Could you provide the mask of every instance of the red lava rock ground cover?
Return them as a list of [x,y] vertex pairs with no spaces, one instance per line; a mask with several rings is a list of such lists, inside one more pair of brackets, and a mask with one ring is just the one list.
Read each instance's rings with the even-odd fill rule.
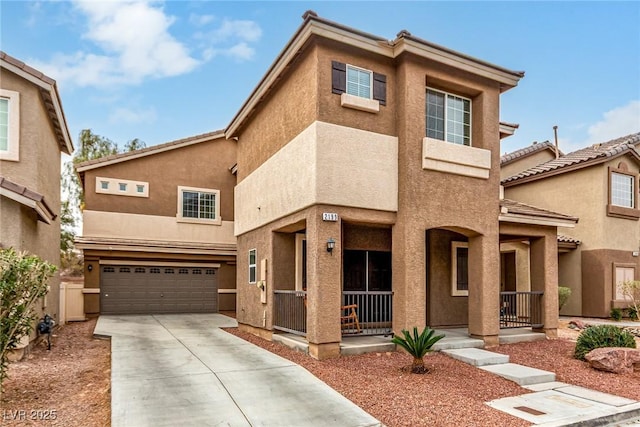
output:
[[9,377],[4,384],[4,392],[0,399],[0,426],[109,426],[111,414],[110,401],[110,341],[94,339],[92,335],[95,327],[96,319],[84,322],[72,323],[57,328],[52,339],[52,350],[48,351],[44,342],[35,346],[23,360],[10,364]]

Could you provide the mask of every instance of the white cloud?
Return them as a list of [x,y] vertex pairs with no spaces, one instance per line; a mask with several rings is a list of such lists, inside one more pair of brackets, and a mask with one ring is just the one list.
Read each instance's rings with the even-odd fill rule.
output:
[[211,15],[199,15],[191,13],[189,17],[189,22],[194,25],[197,26],[203,26],[211,22],[215,19],[215,16]]
[[96,2],[85,0],[76,0],[73,6],[89,19],[83,38],[95,44],[102,52],[98,53],[79,51],[72,54],[56,54],[49,63],[31,61],[35,67],[61,82],[69,83],[79,86],[106,86],[116,84],[139,84],[144,78],[152,77],[156,78],[180,75],[193,70],[200,62],[190,56],[187,48],[170,34],[169,29],[175,19],[165,14],[161,5],[147,1]]
[[117,108],[109,117],[109,123],[114,124],[138,124],[143,123],[150,124],[156,121],[157,117],[155,109],[151,108],[144,110],[135,111],[127,108]]
[[618,107],[604,113],[602,120],[588,127],[588,138],[586,145],[603,142],[640,131],[640,100],[634,100],[623,106]]
[[[233,58],[239,60],[249,60],[255,55],[255,49],[249,45],[258,41],[262,35],[262,30],[256,22],[245,20],[236,20],[224,19],[218,27],[204,32],[204,30],[194,34],[194,38],[200,41],[204,59],[206,61],[220,55]],[[230,43],[232,47],[227,47]]]

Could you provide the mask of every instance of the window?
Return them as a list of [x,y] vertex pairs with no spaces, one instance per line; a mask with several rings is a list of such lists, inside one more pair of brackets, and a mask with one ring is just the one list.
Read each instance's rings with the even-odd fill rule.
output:
[[471,146],[471,102],[469,99],[457,96],[444,92],[428,88],[426,95],[426,129],[427,137],[467,146]]
[[346,68],[347,77],[346,88],[346,93],[356,96],[369,99],[371,98],[372,76],[372,72],[349,65],[347,65]]
[[144,190],[145,186],[143,185],[136,185],[136,189],[137,193],[144,193]]
[[253,250],[249,250],[248,265],[249,263],[249,283],[251,284],[255,284],[257,280],[257,250],[255,249],[251,249]]
[[149,186],[148,182],[136,181],[114,177],[96,177],[95,186],[95,192],[99,194],[105,194],[121,196],[149,198]]
[[19,103],[19,93],[14,91],[0,89],[0,159],[14,161],[19,161],[19,114],[20,110]]
[[635,267],[629,266],[622,266],[614,264],[614,270],[615,274],[614,281],[614,287],[615,285],[614,294],[615,300],[621,301],[626,300],[622,287],[622,283],[635,280]]
[[125,183],[119,183],[119,190],[122,191],[126,191],[127,189],[127,184]]
[[219,199],[219,190],[203,189],[187,187],[179,187],[179,194],[178,219],[187,222],[212,222],[221,223],[221,219],[219,215],[220,204]]
[[0,96],[0,151],[7,151],[9,146],[9,99]]
[[451,276],[452,290],[452,296],[468,296],[468,243],[464,242],[452,242],[451,258],[452,266]]
[[109,181],[100,181],[101,189],[106,190],[110,189],[109,188]]
[[336,61],[332,61],[332,73],[331,77],[332,89],[332,93],[341,95],[344,94],[376,101],[375,106],[386,105],[386,76],[375,72]]
[[612,205],[630,208],[634,208],[634,177],[630,175],[626,175],[619,173],[611,172],[611,203]]

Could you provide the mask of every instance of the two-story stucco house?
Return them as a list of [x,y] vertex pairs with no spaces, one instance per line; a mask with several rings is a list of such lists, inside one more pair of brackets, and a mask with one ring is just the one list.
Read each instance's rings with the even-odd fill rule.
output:
[[236,161],[236,146],[234,141],[225,139],[222,130],[175,141],[151,147],[89,161],[77,165],[76,169],[81,178],[85,196],[82,236],[75,243],[84,253],[84,315],[158,313],[215,312],[222,310],[235,310],[235,285],[236,239],[234,235],[234,200],[233,191],[236,181],[233,167]]
[[640,278],[640,212],[638,202],[638,183],[640,167],[640,132],[581,149],[541,163],[504,178],[503,184],[508,197],[550,209],[557,209],[580,218],[580,224],[573,228],[559,228],[562,243],[581,242],[575,249],[559,253],[559,284],[572,288],[572,295],[562,313],[568,315],[608,317],[613,307],[624,307],[628,304],[617,285],[622,281]]
[[[439,46],[402,31],[392,41],[334,23],[307,11],[302,24],[224,132],[226,137],[237,142],[237,185],[235,189],[235,233],[237,237],[237,317],[240,327],[266,337],[278,330],[305,335],[312,356],[320,359],[337,355],[344,332],[399,332],[402,328],[460,326],[489,344],[496,344],[504,315],[514,314],[516,302],[501,304],[501,244],[527,244],[526,300],[537,308],[536,318],[528,324],[554,337],[557,325],[557,226],[573,227],[578,218],[500,198],[500,137],[512,133],[516,126],[499,123],[499,94],[514,87],[524,75]],[[357,304],[359,325],[345,327],[341,306]]]
[[[61,208],[60,195],[61,153],[71,154],[73,148],[56,82],[23,62],[0,51],[0,246],[4,248],[12,247],[19,251],[28,251],[56,266],[60,267],[60,223],[58,217]],[[40,313],[46,312],[57,320],[59,315],[59,272],[50,280],[50,291],[38,307]]]

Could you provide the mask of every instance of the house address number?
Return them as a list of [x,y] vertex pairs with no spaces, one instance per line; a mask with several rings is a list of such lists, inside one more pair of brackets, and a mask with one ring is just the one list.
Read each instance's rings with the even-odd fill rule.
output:
[[336,213],[326,213],[326,212],[322,214],[322,217],[323,221],[329,221],[334,222],[338,221],[338,214]]

